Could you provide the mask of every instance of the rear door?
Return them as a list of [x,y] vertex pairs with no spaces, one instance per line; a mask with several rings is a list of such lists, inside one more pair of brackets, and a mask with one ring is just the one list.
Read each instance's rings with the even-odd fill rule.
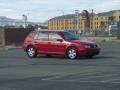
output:
[[37,51],[40,53],[47,53],[48,51],[49,44],[48,37],[48,32],[37,32],[37,33],[34,38],[36,40],[34,42],[37,48]]

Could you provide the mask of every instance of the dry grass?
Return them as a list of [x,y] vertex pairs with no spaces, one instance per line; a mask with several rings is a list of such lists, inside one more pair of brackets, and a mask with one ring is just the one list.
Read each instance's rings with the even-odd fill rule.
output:
[[120,39],[117,39],[117,37],[89,37],[87,38],[93,41],[102,43],[107,42],[119,42],[120,44]]

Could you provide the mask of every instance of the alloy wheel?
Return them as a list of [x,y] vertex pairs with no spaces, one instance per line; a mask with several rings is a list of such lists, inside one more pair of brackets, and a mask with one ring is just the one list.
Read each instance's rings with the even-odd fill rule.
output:
[[67,54],[68,58],[73,59],[77,58],[77,52],[76,48],[72,48],[68,49],[68,50]]
[[30,47],[27,49],[27,53],[29,57],[35,57],[36,55],[36,49],[34,47]]

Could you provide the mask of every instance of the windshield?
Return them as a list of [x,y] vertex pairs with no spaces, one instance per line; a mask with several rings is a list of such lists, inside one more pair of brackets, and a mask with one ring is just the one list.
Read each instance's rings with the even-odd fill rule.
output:
[[69,40],[79,40],[80,38],[76,35],[70,32],[61,32],[61,36],[62,35],[64,39]]

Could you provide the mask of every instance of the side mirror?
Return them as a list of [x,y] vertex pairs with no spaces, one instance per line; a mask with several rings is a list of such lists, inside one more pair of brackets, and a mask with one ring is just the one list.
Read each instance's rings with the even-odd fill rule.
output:
[[63,42],[63,39],[56,39],[58,40],[56,41]]

